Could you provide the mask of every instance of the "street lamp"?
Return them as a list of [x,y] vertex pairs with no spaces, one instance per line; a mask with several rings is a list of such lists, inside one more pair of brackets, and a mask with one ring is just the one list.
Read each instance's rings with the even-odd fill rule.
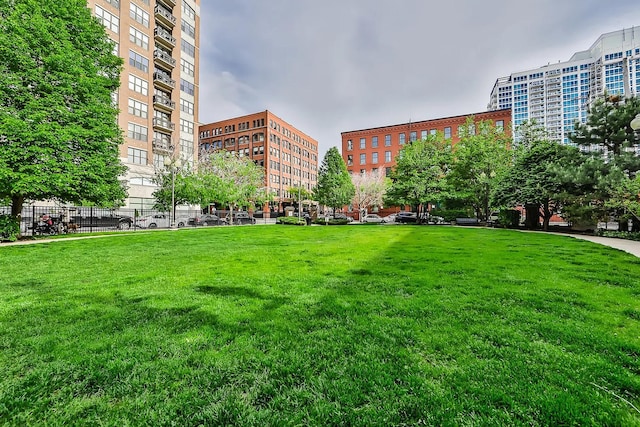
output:
[[172,197],[171,201],[170,222],[170,228],[175,228],[175,180],[177,171],[182,167],[182,162],[180,158],[165,157],[164,161],[164,165],[171,171],[172,183]]
[[631,128],[635,131],[636,131],[640,130],[640,114],[639,112],[636,116],[630,123]]

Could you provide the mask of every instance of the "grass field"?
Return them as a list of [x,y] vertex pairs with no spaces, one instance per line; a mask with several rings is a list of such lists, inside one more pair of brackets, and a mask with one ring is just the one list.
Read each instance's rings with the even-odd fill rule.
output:
[[640,260],[625,253],[566,237],[512,231],[411,226],[337,227],[252,226],[144,233],[0,248],[0,425],[237,425],[248,426],[317,425],[388,426],[395,425],[640,425],[640,302]]

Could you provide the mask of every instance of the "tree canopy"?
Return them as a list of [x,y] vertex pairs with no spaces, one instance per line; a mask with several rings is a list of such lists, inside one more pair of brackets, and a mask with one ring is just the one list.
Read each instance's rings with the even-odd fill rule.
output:
[[391,184],[386,192],[385,203],[389,205],[408,205],[418,207],[419,213],[424,211],[428,203],[437,203],[449,195],[449,189],[446,178],[451,162],[451,143],[440,135],[429,135],[426,139],[415,141],[403,147],[397,156],[396,165],[390,174]]
[[334,210],[350,203],[355,193],[355,189],[352,182],[343,159],[336,147],[332,147],[326,154],[319,169],[318,180],[317,186],[314,190],[314,195],[317,201],[323,205],[333,208]]
[[119,159],[119,146],[123,139],[117,120],[118,110],[112,100],[112,93],[118,90],[122,59],[113,54],[114,44],[107,36],[104,27],[93,17],[84,0],[60,0],[55,2],[35,0],[0,0],[0,199],[9,199],[12,204],[12,215],[19,215],[24,201],[50,199],[74,203],[91,202],[104,205],[117,205],[126,195],[124,187],[119,178],[125,170]]

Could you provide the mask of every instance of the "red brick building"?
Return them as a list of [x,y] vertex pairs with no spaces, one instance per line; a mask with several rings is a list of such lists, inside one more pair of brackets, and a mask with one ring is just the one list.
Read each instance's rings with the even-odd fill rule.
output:
[[395,164],[395,159],[400,149],[406,144],[426,137],[430,134],[441,133],[447,138],[451,138],[454,145],[459,141],[459,128],[465,124],[468,118],[472,117],[475,123],[488,120],[510,132],[511,118],[511,110],[507,109],[497,110],[421,121],[366,129],[342,132],[342,155],[349,171],[353,173],[368,172],[378,169],[384,169],[387,174]]
[[223,149],[237,154],[242,157],[248,157],[265,169],[265,187],[274,194],[275,201],[271,206],[271,211],[279,211],[292,203],[292,192],[301,187],[310,191],[316,186],[318,169],[318,142],[271,112],[267,110],[262,112],[201,125],[199,129],[199,145],[201,150],[212,150]]

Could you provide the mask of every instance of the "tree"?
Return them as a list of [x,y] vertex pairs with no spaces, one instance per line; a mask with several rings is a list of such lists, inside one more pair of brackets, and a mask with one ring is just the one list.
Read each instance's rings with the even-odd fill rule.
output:
[[584,155],[575,147],[563,145],[547,140],[532,142],[518,151],[514,164],[500,176],[492,193],[493,203],[499,206],[511,208],[517,205],[524,205],[527,209],[527,228],[534,228],[538,223],[540,212],[543,218],[543,230],[548,230],[550,218],[558,212],[570,195],[579,193],[583,189],[578,189],[572,179],[573,174],[568,172],[578,170],[584,161]]
[[195,197],[192,202],[207,205],[213,202],[218,202],[229,207],[230,211],[230,217],[232,220],[234,207],[240,207],[254,205],[258,203],[264,203],[268,196],[264,190],[264,169],[257,165],[249,157],[241,157],[226,151],[215,151],[210,153],[203,153],[200,159],[194,193]]
[[355,191],[352,203],[359,208],[361,218],[366,215],[368,207],[373,206],[382,206],[387,186],[387,181],[383,173],[379,170],[357,174],[353,174],[351,178]]
[[[586,178],[592,181],[603,181],[597,185],[601,188],[599,203],[609,206],[620,220],[619,225],[620,230],[626,229],[627,219],[621,205],[606,202],[614,196],[615,188],[625,185],[623,180],[633,180],[640,169],[640,158],[635,154],[640,146],[640,135],[631,128],[630,123],[640,111],[640,97],[634,97],[622,98],[616,95],[604,97],[596,100],[589,110],[586,123],[576,123],[574,133],[568,137],[573,142],[592,152],[593,156],[603,157],[606,161],[604,171],[600,168],[596,170],[596,174]],[[638,220],[634,219],[634,226],[638,228]],[[617,182],[614,177],[620,178]]]
[[475,124],[470,117],[463,128],[461,140],[454,148],[452,168],[448,178],[458,199],[464,200],[474,208],[477,217],[483,220],[488,220],[491,211],[490,200],[491,193],[495,186],[499,176],[509,165],[511,155],[509,149],[512,137],[502,129],[496,127],[492,121],[485,121]]
[[176,206],[184,204],[193,203],[194,200],[198,200],[198,194],[197,177],[193,170],[189,167],[189,164],[180,164],[179,168],[175,163],[170,166],[168,166],[157,171],[154,181],[159,187],[152,194],[156,201],[156,206],[161,209],[167,211],[171,210],[175,217],[175,210]]
[[0,0],[0,199],[10,199],[13,216],[20,216],[24,200],[54,200],[77,203],[88,202],[104,205],[118,205],[126,195],[124,186],[118,179],[126,170],[119,160],[119,146],[122,141],[121,131],[117,123],[118,111],[110,96],[119,88],[122,59],[113,54],[114,43],[107,37],[104,27],[93,17],[84,0],[61,0],[56,2],[36,0]]
[[326,154],[320,167],[318,177],[318,182],[313,194],[318,202],[335,210],[350,203],[355,193],[355,189],[352,182],[343,159],[336,147],[332,147]]
[[429,135],[426,139],[415,141],[401,149],[397,158],[397,162],[391,173],[391,184],[386,193],[385,204],[392,205],[409,205],[417,207],[419,221],[427,204],[441,201],[449,195],[449,189],[446,178],[451,162],[451,143],[440,136]]

